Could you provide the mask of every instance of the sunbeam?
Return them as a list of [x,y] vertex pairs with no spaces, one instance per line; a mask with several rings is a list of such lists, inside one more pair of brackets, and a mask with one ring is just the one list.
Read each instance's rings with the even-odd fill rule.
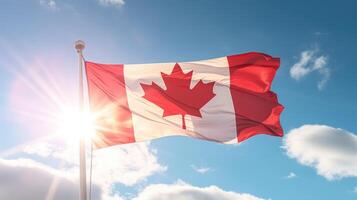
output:
[[[84,110],[81,112],[78,107],[77,86],[76,73],[69,74],[59,61],[37,58],[32,59],[29,61],[17,56],[15,51],[9,49],[8,53],[17,61],[17,66],[6,69],[13,75],[13,79],[8,96],[8,110],[12,120],[26,130],[24,135],[28,142],[0,152],[0,156],[11,156],[23,151],[26,146],[43,141],[51,140],[55,138],[65,141],[71,142],[78,141],[80,137],[85,137],[88,141],[95,132],[95,126],[93,125],[94,115],[89,111],[87,102],[85,100]],[[70,70],[75,72],[78,70]]]

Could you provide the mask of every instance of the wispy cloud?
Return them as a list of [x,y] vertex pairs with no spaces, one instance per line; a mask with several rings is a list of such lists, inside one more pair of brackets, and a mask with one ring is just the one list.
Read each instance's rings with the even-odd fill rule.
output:
[[284,147],[289,157],[293,158],[303,165],[310,166],[316,169],[318,174],[329,180],[339,179],[345,177],[357,177],[357,137],[356,135],[345,130],[324,125],[305,125],[298,128],[291,130],[287,135],[284,141]]
[[328,35],[328,33],[327,32],[323,32],[317,31],[313,33],[315,36],[319,36]]
[[161,199],[180,200],[185,199],[206,200],[210,199],[231,200],[264,200],[262,199],[250,194],[233,192],[234,191],[226,191],[214,185],[206,187],[199,187],[193,186],[182,181],[178,181],[177,183],[173,184],[155,184],[147,186],[137,197],[133,198],[133,200],[156,200]]
[[212,170],[211,168],[207,167],[198,167],[194,165],[191,165],[191,168],[195,170],[197,173],[204,174]]
[[299,80],[313,72],[317,71],[320,75],[322,80],[318,81],[318,82],[317,86],[319,90],[323,89],[325,86],[330,77],[330,70],[327,66],[328,62],[328,59],[326,55],[319,54],[319,53],[318,49],[314,49],[312,50],[307,50],[302,52],[300,58],[300,60],[291,67],[290,72],[290,76],[294,79],[298,81]]
[[98,0],[101,5],[110,6],[120,7],[124,5],[125,3],[125,1],[123,0]]
[[43,6],[52,10],[57,10],[59,9],[55,0],[40,0],[40,4]]
[[287,176],[285,176],[286,179],[290,179],[298,177],[297,176],[294,172],[290,172]]

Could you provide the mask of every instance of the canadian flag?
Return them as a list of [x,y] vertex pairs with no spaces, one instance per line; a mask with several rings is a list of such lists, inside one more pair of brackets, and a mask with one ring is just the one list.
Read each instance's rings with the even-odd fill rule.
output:
[[278,103],[276,94],[270,91],[272,81],[280,63],[279,59],[262,53],[249,53],[206,60],[189,62],[147,64],[132,64],[128,65],[116,64],[101,64],[90,62],[85,62],[91,112],[94,113],[96,124],[96,134],[92,141],[96,148],[100,148],[118,144],[130,143],[175,135],[186,136],[223,143],[237,143],[257,134],[267,134],[277,136],[282,136],[283,132],[279,119],[283,106]]

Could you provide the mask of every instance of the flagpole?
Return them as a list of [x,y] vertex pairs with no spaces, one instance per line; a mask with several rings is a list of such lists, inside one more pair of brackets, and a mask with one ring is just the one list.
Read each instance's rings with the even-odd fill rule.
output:
[[[86,172],[86,165],[85,144],[85,139],[82,132],[80,139],[79,154],[80,180],[80,200],[87,200],[87,193]],[[77,51],[78,55],[79,67],[79,110],[81,114],[83,111],[83,103],[84,99],[83,94],[83,56],[82,52],[85,47],[85,43],[83,41],[79,40],[75,42],[75,47]]]

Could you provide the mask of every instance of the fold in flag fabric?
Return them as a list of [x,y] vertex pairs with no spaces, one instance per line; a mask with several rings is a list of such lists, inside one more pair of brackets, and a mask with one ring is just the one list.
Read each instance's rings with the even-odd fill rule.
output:
[[249,53],[206,60],[189,62],[147,64],[101,64],[90,62],[85,63],[89,94],[90,109],[95,118],[96,133],[93,139],[94,147],[101,148],[121,144],[150,140],[161,137],[177,135],[185,136],[223,143],[239,143],[257,134],[266,134],[276,136],[282,136],[283,132],[279,119],[284,107],[278,103],[277,95],[270,90],[273,79],[280,63],[280,59],[261,53]]

